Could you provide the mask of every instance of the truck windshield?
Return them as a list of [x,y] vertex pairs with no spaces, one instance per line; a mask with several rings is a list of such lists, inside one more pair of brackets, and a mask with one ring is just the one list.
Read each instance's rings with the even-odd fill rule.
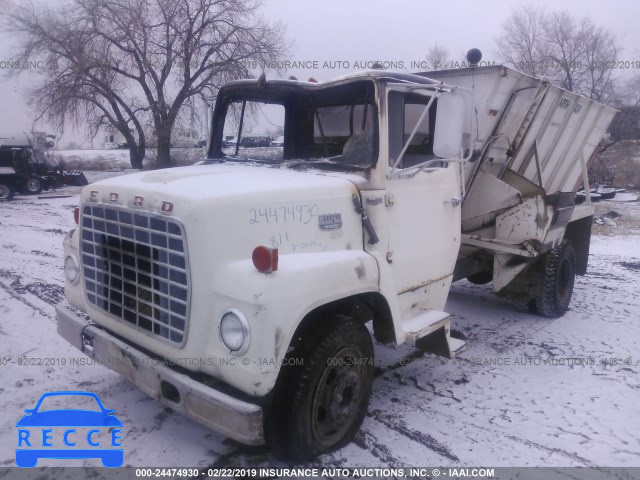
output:
[[378,152],[378,127],[373,81],[359,81],[326,87],[280,82],[261,88],[254,86],[229,87],[221,91],[214,116],[214,129],[210,159],[272,163],[292,167],[313,166],[317,168],[348,169],[365,169],[375,164]]

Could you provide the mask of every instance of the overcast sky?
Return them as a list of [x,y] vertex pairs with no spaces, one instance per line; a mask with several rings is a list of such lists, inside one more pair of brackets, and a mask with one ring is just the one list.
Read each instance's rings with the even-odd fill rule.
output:
[[[589,16],[595,24],[604,26],[615,33],[623,50],[620,55],[621,60],[640,60],[640,1],[636,0],[451,0],[444,2],[421,0],[265,0],[262,12],[266,18],[281,21],[286,25],[288,38],[292,40],[294,45],[290,60],[304,63],[307,68],[290,70],[287,74],[292,74],[303,80],[312,76],[322,81],[358,68],[362,63],[376,60],[388,62],[409,72],[423,60],[429,47],[438,44],[446,47],[455,59],[461,59],[470,47],[481,48],[484,60],[496,60],[494,39],[499,34],[501,25],[513,10],[529,5],[542,6],[550,10],[566,10],[576,17]],[[6,78],[6,70],[2,70],[3,63],[12,59],[10,40],[0,34],[0,92],[2,100],[0,111],[0,133],[31,128],[31,123],[35,115],[25,105],[23,89],[29,83],[28,72],[18,81]],[[69,131],[62,139],[61,144],[77,138]],[[625,73],[640,73],[640,70]]]

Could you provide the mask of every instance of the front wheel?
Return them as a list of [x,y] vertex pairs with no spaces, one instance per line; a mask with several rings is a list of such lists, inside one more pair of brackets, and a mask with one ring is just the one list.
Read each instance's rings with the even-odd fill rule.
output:
[[556,318],[561,316],[567,311],[571,298],[575,280],[576,270],[576,258],[574,249],[569,242],[565,240],[546,254],[543,260],[543,268],[542,283],[539,288],[539,292],[535,299],[535,310],[540,314],[547,317]]
[[301,365],[282,372],[282,377],[277,384],[267,435],[267,439],[273,452],[277,456],[295,461],[308,461],[320,454],[335,450],[347,444],[357,432],[366,414],[373,378],[373,347],[368,330],[361,324],[347,317],[337,316],[315,331],[301,349]]

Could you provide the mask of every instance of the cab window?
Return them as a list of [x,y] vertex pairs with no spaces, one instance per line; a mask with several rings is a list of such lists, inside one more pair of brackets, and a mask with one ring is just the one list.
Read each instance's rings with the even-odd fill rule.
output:
[[[408,141],[408,145],[400,163],[396,167],[401,168],[408,168],[436,158],[433,152],[433,134],[435,127],[437,104],[437,98],[431,105],[427,113],[423,115],[431,97],[416,94],[391,91],[388,96],[389,116],[389,157],[391,167],[395,164]],[[416,129],[414,136],[410,135]]]

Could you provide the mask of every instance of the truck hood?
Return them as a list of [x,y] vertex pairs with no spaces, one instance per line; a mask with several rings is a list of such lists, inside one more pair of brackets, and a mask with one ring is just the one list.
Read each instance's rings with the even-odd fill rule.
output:
[[105,205],[174,218],[184,226],[190,250],[213,256],[206,260],[217,269],[223,263],[246,258],[258,244],[279,249],[281,253],[306,253],[350,249],[362,244],[362,229],[360,214],[356,212],[352,198],[366,182],[364,178],[354,174],[312,171],[299,171],[246,164],[214,164],[178,168],[120,176],[92,184],[83,189],[82,202],[86,205]]
[[[88,200],[91,190],[98,192],[98,201],[110,202],[110,198],[99,198],[112,193],[124,194],[126,198],[119,198],[118,204],[125,206],[132,206],[136,196],[142,196],[146,211],[161,207],[162,201],[172,201],[177,212],[180,207],[180,201],[213,201],[237,203],[244,203],[250,199],[290,200],[292,196],[310,198],[342,196],[346,194],[350,197],[354,187],[361,188],[367,183],[363,177],[354,174],[317,171],[299,171],[252,164],[215,164],[184,167],[125,175],[102,181],[85,188],[82,200]],[[145,193],[151,203],[144,200]]]

